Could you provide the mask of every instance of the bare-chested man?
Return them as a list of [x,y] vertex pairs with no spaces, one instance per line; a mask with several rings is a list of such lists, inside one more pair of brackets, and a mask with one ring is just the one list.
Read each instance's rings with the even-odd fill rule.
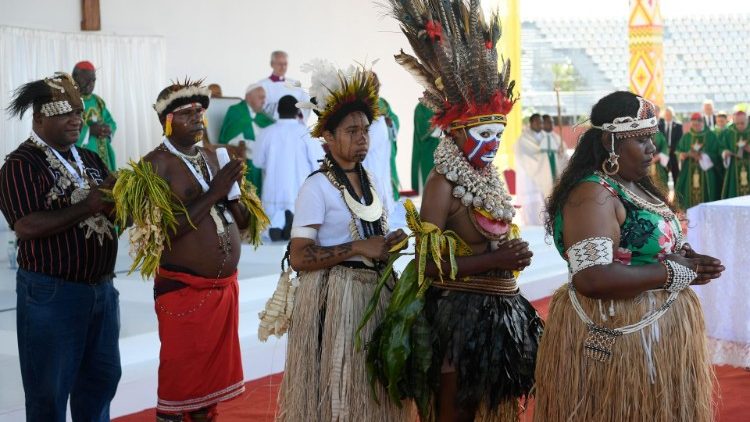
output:
[[237,265],[240,255],[241,231],[253,224],[255,218],[239,200],[228,201],[227,197],[234,184],[242,180],[244,167],[241,160],[234,160],[220,168],[216,152],[198,146],[204,131],[204,114],[209,102],[209,90],[196,83],[186,82],[182,84],[172,84],[160,93],[154,106],[165,132],[162,144],[144,157],[158,177],[167,182],[172,195],[184,204],[187,214],[175,212],[176,228],[165,232],[170,244],[162,250],[154,285],[155,307],[158,319],[161,344],[157,412],[157,421],[182,421],[185,414],[193,421],[213,420],[216,403],[238,396],[244,391],[242,367],[238,335],[238,302]]

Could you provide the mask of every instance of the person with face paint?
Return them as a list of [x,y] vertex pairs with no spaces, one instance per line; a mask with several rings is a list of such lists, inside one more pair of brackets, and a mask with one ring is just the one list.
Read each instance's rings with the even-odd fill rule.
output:
[[551,136],[554,134],[543,129],[542,117],[538,114],[533,114],[529,120],[529,127],[524,129],[514,147],[516,162],[516,193],[517,201],[520,205],[520,215],[522,222],[526,225],[543,225],[544,200],[551,192],[553,186],[567,163],[567,159],[559,137]]
[[601,98],[591,110],[591,127],[582,136],[568,166],[548,200],[546,228],[561,256],[569,263],[569,282],[553,294],[537,359],[534,421],[608,421],[707,422],[713,420],[712,402],[713,376],[708,352],[700,301],[689,285],[705,284],[719,277],[724,269],[719,260],[696,252],[685,242],[676,209],[649,176],[649,168],[657,151],[651,139],[658,132],[655,106],[643,98],[627,91],[618,91]]
[[[300,189],[296,202],[288,256],[290,268],[278,285],[284,287],[293,268],[299,274],[293,299],[287,296],[282,302],[294,301],[290,319],[283,324],[289,327],[285,371],[280,391],[278,421],[374,421],[397,422],[408,420],[413,411],[411,405],[388,399],[383,388],[376,388],[377,398],[371,395],[366,366],[366,351],[355,346],[355,330],[365,311],[368,299],[376,295],[376,304],[370,323],[363,329],[362,336],[369,337],[383,314],[391,293],[386,290],[376,290],[379,273],[388,257],[388,252],[407,238],[402,230],[389,233],[382,193],[376,190],[377,183],[362,164],[369,150],[369,126],[380,114],[374,75],[369,70],[359,67],[341,71],[321,59],[304,66],[303,70],[310,70],[313,84],[309,91],[312,101],[297,104],[316,112],[318,119],[311,132],[312,137],[324,139],[326,152],[321,168],[310,175]],[[280,331],[262,333],[264,328],[277,325],[265,318],[278,313],[271,300],[261,317],[261,339],[271,334],[282,335]]]
[[175,82],[161,91],[153,107],[164,130],[162,143],[130,168],[120,170],[118,180],[112,191],[116,205],[118,222],[132,220],[134,226],[130,229],[131,253],[135,258],[131,271],[138,267],[144,277],[154,277],[154,298],[161,346],[158,379],[157,422],[182,421],[215,421],[217,403],[237,397],[245,390],[238,332],[239,315],[237,269],[243,239],[258,246],[260,233],[269,223],[252,186],[244,178],[245,164],[241,159],[222,161],[217,151],[200,147],[205,127],[205,111],[209,105],[210,91],[199,82],[187,79],[183,82]]
[[102,188],[111,188],[112,179],[106,165],[95,153],[75,146],[81,129],[84,104],[74,79],[66,73],[57,73],[47,78],[26,83],[17,89],[8,108],[8,113],[21,118],[29,108],[33,112],[31,133],[28,138],[6,157],[0,172],[0,209],[18,240],[18,270],[16,276],[18,354],[25,398],[25,420],[29,422],[65,422],[68,398],[73,421],[105,422],[110,420],[110,403],[115,394],[121,374],[118,340],[120,329],[118,293],[113,283],[118,242],[111,216],[112,206]]
[[705,202],[720,200],[722,183],[718,180],[723,181],[723,167],[721,163],[721,148],[715,134],[704,123],[703,117],[698,113],[691,115],[690,128],[682,137],[676,149],[676,153],[680,163],[680,173],[675,185],[675,196],[682,209],[687,209]]
[[[390,397],[406,397],[415,399],[422,420],[457,421],[488,420],[516,420],[520,411],[520,401],[531,393],[537,344],[542,331],[542,322],[534,308],[520,293],[516,279],[518,272],[529,265],[532,254],[513,222],[515,211],[505,185],[493,163],[515,98],[508,61],[498,70],[499,18],[495,15],[483,20],[480,2],[455,2],[456,7],[445,10],[440,2],[424,0],[400,1],[392,0],[392,11],[417,57],[402,52],[395,56],[396,61],[412,73],[425,90],[419,101],[434,111],[432,125],[445,133],[434,153],[434,168],[426,180],[420,213],[407,201],[407,221],[416,239],[416,256],[401,274],[385,317],[368,344],[368,359],[373,378],[388,386]],[[466,57],[471,65],[455,66],[451,57]],[[471,26],[456,28],[457,21]]]
[[111,141],[117,128],[116,124],[103,99],[97,95],[93,93],[96,81],[96,70],[90,61],[81,61],[75,65],[72,75],[80,89],[85,108],[83,118],[83,124],[77,145],[97,153],[111,171],[117,170],[115,154],[111,145]]

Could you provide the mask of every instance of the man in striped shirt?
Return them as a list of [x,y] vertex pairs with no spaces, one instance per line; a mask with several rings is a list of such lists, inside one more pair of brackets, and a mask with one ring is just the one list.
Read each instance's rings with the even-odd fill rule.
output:
[[26,421],[65,421],[68,396],[74,421],[109,421],[109,407],[121,375],[118,345],[119,329],[118,293],[112,283],[118,240],[109,216],[111,209],[99,188],[110,184],[108,168],[95,153],[74,147],[81,129],[83,105],[79,91],[70,75],[57,73],[50,77],[25,84],[17,90],[7,111],[21,118],[30,107],[34,111],[31,136],[8,156],[0,171],[0,209],[19,240],[17,283],[17,330],[20,364],[25,395]]

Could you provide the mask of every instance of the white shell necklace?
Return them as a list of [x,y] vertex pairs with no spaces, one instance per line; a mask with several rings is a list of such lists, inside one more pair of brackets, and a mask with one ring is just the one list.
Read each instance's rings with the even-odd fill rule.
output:
[[501,179],[495,166],[491,164],[480,170],[473,167],[468,161],[453,140],[447,137],[443,137],[434,154],[435,170],[455,185],[452,192],[454,197],[460,198],[463,205],[481,209],[491,214],[494,219],[511,222],[516,212],[511,203],[512,198],[508,193],[504,183]]
[[[181,159],[188,168],[201,187],[204,193],[209,190],[209,182],[213,179],[213,175],[206,159],[202,152],[199,149],[197,154],[192,156],[182,153],[174,147],[167,137],[163,137],[163,144],[169,152]],[[231,242],[228,234],[226,230],[226,225],[230,224],[233,220],[228,210],[223,210],[224,220],[219,215],[220,211],[215,203],[211,208],[209,214],[214,222],[216,227],[216,231],[219,241],[219,245],[226,257],[231,251]],[[208,176],[208,182],[196,166],[200,166],[200,164],[194,160],[200,157],[207,170]],[[222,271],[220,267],[219,273]],[[222,269],[224,264],[222,263]]]
[[[70,204],[76,204],[86,199],[90,190],[90,184],[86,178],[84,164],[77,149],[73,144],[71,152],[78,171],[54,148],[46,143],[32,130],[30,137],[32,143],[44,152],[51,169],[59,171],[61,176],[55,181],[59,190],[54,187],[48,194],[48,203],[62,195],[72,182],[75,187],[70,196]],[[84,235],[87,240],[94,234],[101,246],[105,237],[112,241],[114,227],[113,223],[100,213],[88,217],[78,223],[78,227],[84,230]]]
[[49,156],[51,153],[67,172],[66,176],[74,182],[77,188],[82,189],[88,189],[89,185],[85,177],[83,161],[82,160],[75,145],[71,146],[71,152],[77,168],[78,168],[78,173],[71,165],[55,148],[53,148],[46,143],[32,130],[30,137],[33,143],[42,149],[46,153],[48,162],[52,161]]

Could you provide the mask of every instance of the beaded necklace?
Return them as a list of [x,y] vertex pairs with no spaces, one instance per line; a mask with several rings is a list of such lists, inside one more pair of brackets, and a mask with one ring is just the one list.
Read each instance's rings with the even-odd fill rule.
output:
[[510,223],[516,212],[511,203],[512,198],[508,193],[504,183],[501,179],[495,166],[491,164],[481,169],[474,168],[467,160],[456,144],[449,137],[444,137],[436,149],[434,154],[435,168],[436,172],[443,175],[455,185],[452,192],[453,196],[460,199],[463,205],[481,209],[491,214],[494,219]]
[[[363,240],[375,235],[385,235],[388,229],[387,214],[376,192],[372,187],[369,175],[360,163],[356,165],[355,169],[359,176],[365,202],[370,202],[368,206],[355,199],[356,193],[344,171],[330,155],[326,155],[321,169],[325,174],[331,184],[339,190],[341,196],[350,212],[351,218],[349,224],[349,229],[352,240]],[[366,263],[373,265],[369,259],[363,258]],[[357,223],[358,219],[362,228],[361,234]]]
[[[74,189],[70,195],[70,204],[76,204],[86,199],[90,191],[90,184],[85,172],[84,164],[76,147],[72,145],[71,152],[78,171],[56,150],[44,142],[33,130],[30,136],[31,144],[43,151],[52,173],[58,175],[53,186],[46,195],[48,205],[59,198],[65,196],[65,191],[73,185]],[[78,223],[78,227],[84,230],[86,240],[95,234],[100,245],[103,245],[104,237],[113,240],[114,224],[102,214],[98,213],[90,216]]]

